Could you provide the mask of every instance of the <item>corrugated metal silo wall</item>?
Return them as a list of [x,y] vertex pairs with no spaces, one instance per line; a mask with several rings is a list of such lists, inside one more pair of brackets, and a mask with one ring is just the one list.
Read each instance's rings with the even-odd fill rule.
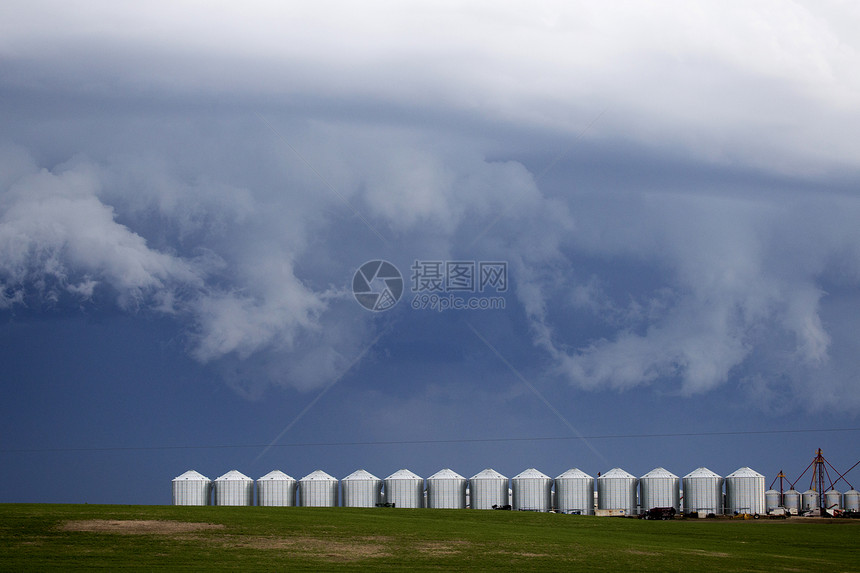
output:
[[431,508],[448,509],[464,509],[466,506],[466,489],[469,481],[464,478],[427,478],[427,507]]
[[800,511],[801,507],[801,501],[802,495],[797,491],[793,489],[784,493],[783,497],[783,501],[784,507],[788,510],[795,510]]
[[173,504],[187,506],[202,506],[211,504],[211,495],[212,485],[210,481],[194,480],[179,480],[172,482]]
[[338,494],[338,480],[301,480],[298,489],[299,493],[300,505],[306,507],[336,507]]
[[765,513],[765,502],[764,498],[765,486],[765,478],[762,476],[729,476],[725,479],[727,511],[731,513],[742,513],[761,514]]
[[387,503],[394,503],[396,508],[419,508],[423,507],[424,491],[423,479],[408,479],[387,479],[384,481],[385,487],[385,498]]
[[522,510],[546,512],[550,510],[551,506],[551,500],[552,478],[535,478],[531,477],[521,478],[511,478],[512,499],[511,503],[513,510]]
[[639,479],[640,493],[640,500],[641,510],[645,512],[653,508],[673,507],[676,511],[680,511],[680,495],[679,491],[680,483],[680,479],[676,477],[643,477]]
[[577,512],[586,515],[593,515],[594,511],[594,478],[557,478],[555,482],[557,507],[560,512],[567,513]]
[[826,508],[831,509],[842,509],[842,495],[839,491],[835,490],[830,490],[825,493],[825,500]]
[[491,478],[485,479],[479,478],[470,480],[470,495],[471,507],[474,509],[492,509],[493,505],[502,506],[509,504],[508,489],[508,479],[502,479]]
[[781,506],[780,499],[780,495],[779,491],[775,490],[769,490],[765,492],[765,509],[767,513],[771,512],[775,509]]
[[254,482],[251,480],[216,480],[214,483],[214,495],[215,505],[222,506],[248,506],[253,505],[254,487]]
[[811,490],[806,490],[802,495],[801,506],[803,510],[807,510],[814,509],[819,507],[819,496],[817,491]]
[[381,488],[382,490],[382,480],[378,479],[357,479],[355,480],[345,479],[341,481],[342,496],[341,498],[343,507],[375,507],[382,499]]
[[712,513],[716,515],[722,515],[722,490],[723,478],[719,477],[683,477],[684,501],[684,510],[686,513],[701,512],[708,514]]
[[843,495],[843,503],[845,511],[853,511],[855,512],[860,511],[860,493],[856,490],[852,489],[847,491]]
[[631,515],[635,513],[637,505],[636,483],[637,481],[635,477],[628,478],[616,477],[605,478],[600,476],[597,480],[598,500],[598,507],[601,509],[619,509],[624,510],[626,514]]
[[257,491],[258,505],[265,507],[291,507],[295,506],[297,483],[295,480],[283,480],[279,479],[271,480],[257,480]]

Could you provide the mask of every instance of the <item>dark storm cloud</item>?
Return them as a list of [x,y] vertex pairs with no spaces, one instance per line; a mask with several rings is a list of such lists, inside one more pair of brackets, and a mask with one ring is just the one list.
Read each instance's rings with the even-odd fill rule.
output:
[[[6,106],[0,215],[0,277],[6,310],[26,303],[26,294],[81,304],[106,288],[119,306],[173,314],[186,327],[190,353],[201,362],[218,364],[231,385],[253,396],[271,382],[308,390],[338,377],[379,326],[351,304],[347,283],[356,265],[378,256],[407,266],[418,257],[509,260],[519,308],[528,321],[528,337],[552,362],[547,371],[583,388],[668,387],[687,394],[709,391],[734,379],[758,396],[772,392],[774,380],[785,380],[798,396],[823,383],[816,406],[856,407],[860,392],[850,376],[857,363],[848,334],[859,318],[858,198],[843,182],[856,180],[860,159],[853,135],[860,126],[856,41],[843,24],[858,16],[845,7],[804,3],[619,5],[544,3],[528,9],[502,4],[428,5],[426,10],[371,3],[211,10],[191,2],[167,3],[136,9],[111,3],[50,5],[10,2],[0,9],[0,50]],[[546,175],[588,149],[597,154],[574,180]],[[651,157],[640,164],[660,176],[650,177],[617,161],[622,148]],[[576,330],[577,316],[592,322],[593,331]]]

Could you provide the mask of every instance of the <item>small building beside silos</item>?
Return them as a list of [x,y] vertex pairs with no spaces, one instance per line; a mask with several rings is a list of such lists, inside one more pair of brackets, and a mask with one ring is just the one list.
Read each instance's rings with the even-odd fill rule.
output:
[[635,515],[637,508],[637,481],[636,477],[620,468],[614,468],[597,478],[598,509],[605,510],[621,510],[626,515]]
[[407,469],[401,469],[384,479],[385,499],[386,503],[393,503],[395,508],[419,508],[423,507],[424,495],[424,479]]
[[492,469],[487,468],[470,478],[469,482],[471,509],[493,509],[493,506],[504,506],[509,504],[509,499],[508,478]]
[[511,504],[513,510],[547,512],[552,509],[552,491],[553,479],[534,468],[530,468],[511,478],[511,487],[512,495]]
[[296,503],[296,499],[297,483],[295,479],[279,470],[273,470],[257,480],[257,505],[267,507],[293,507]]
[[719,475],[705,467],[701,467],[694,470],[682,478],[684,502],[683,509],[685,513],[699,513],[721,515],[723,505],[722,500],[723,478]]
[[374,507],[382,501],[382,480],[361,468],[341,480],[341,502],[344,507]]
[[770,513],[777,508],[781,507],[781,495],[779,491],[774,489],[770,489],[765,492],[765,507],[766,513]]
[[321,470],[317,470],[299,480],[298,489],[299,504],[304,507],[336,507],[338,499],[338,480],[332,476]]
[[555,478],[555,487],[556,509],[562,513],[588,515],[594,515],[594,478],[577,468],[573,468],[563,473]]
[[800,512],[802,494],[793,488],[783,493],[783,507],[790,513],[796,514]]
[[742,467],[725,477],[726,499],[726,506],[729,513],[765,514],[765,476],[748,467]]
[[856,512],[860,512],[860,491],[853,489],[851,489],[843,493],[843,507],[845,511]]
[[212,483],[210,479],[193,470],[189,470],[178,476],[172,480],[172,497],[174,505],[184,505],[199,506],[211,504],[211,495]]
[[214,505],[221,506],[252,506],[254,499],[254,480],[247,476],[236,470],[232,470],[217,478],[214,482]]
[[469,480],[450,469],[442,469],[426,479],[427,497],[427,502],[426,506],[429,508],[448,509],[464,509],[466,506],[466,492]]
[[640,508],[643,513],[653,508],[674,508],[676,512],[680,512],[680,477],[659,466],[639,478]]

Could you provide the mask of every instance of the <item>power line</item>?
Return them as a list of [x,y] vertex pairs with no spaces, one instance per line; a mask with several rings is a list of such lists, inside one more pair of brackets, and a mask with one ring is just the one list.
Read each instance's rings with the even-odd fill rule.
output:
[[309,442],[278,444],[196,445],[162,446],[98,447],[40,448],[0,449],[1,454],[17,453],[103,452],[122,451],[158,451],[204,449],[234,449],[308,447],[404,445],[455,444],[478,443],[558,441],[606,439],[637,439],[681,437],[731,436],[750,435],[787,434],[838,432],[851,432],[860,431],[860,428],[831,428],[823,429],[772,430],[746,431],[700,432],[641,434],[608,434],[602,435],[509,438],[493,438],[455,439],[364,441],[334,442]]

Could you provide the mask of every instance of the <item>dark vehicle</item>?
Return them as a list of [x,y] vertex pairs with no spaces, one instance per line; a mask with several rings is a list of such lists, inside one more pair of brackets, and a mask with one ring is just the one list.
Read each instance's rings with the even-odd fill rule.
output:
[[669,520],[674,518],[676,511],[674,507],[659,507],[657,508],[652,508],[640,515],[640,519],[665,520]]

